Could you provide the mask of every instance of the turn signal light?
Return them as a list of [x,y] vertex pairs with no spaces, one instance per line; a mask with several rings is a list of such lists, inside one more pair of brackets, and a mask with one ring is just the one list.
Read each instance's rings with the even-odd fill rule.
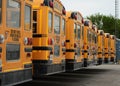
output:
[[77,55],[77,53],[74,54]]
[[65,52],[63,52],[63,55],[65,55]]
[[75,44],[74,42],[74,48],[78,47],[77,46],[76,42]]
[[51,54],[53,54],[52,50],[50,53]]
[[51,1],[49,1],[49,5],[52,9],[53,7],[53,2]]
[[54,39],[50,38],[48,38],[48,45],[53,45],[54,43]]
[[89,49],[88,45],[87,48],[88,49]]
[[62,12],[65,16],[66,14],[66,10],[64,9],[63,8]]
[[77,15],[74,16],[75,20],[77,20]]
[[32,45],[32,38],[28,38],[28,44],[26,45]]
[[27,57],[31,57],[31,54],[29,53],[27,53]]
[[82,17],[82,24],[84,24],[84,19]]

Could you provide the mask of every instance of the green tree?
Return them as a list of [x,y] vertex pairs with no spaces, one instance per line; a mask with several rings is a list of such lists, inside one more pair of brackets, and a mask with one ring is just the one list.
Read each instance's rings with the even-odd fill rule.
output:
[[[115,21],[116,21],[116,35],[118,38],[120,38],[120,19],[117,19],[115,20],[115,17],[113,17],[112,15],[106,16],[106,15],[102,15],[98,13],[98,14],[95,14],[87,17],[89,19],[93,22],[93,24],[97,25],[98,29],[101,29],[104,30],[104,32],[106,32],[106,33],[115,34]],[[103,24],[101,24],[101,21]],[[117,21],[116,21],[117,20]]]

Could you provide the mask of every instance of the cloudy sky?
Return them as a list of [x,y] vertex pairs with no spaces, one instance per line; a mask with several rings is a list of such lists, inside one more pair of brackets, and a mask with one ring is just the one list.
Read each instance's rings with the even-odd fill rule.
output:
[[[112,15],[115,16],[115,0],[61,0],[61,1],[64,5],[66,8],[66,10],[73,11],[78,11],[82,13],[83,17],[89,16],[89,15],[97,13],[108,15]],[[119,1],[119,5],[120,4],[120,0],[117,1]],[[120,19],[120,14],[119,17]],[[120,5],[118,6],[120,7]]]

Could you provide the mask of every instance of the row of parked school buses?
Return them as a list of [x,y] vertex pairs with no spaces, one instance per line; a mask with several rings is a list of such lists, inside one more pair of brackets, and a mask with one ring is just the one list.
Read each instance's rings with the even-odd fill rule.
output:
[[65,8],[62,3],[58,0],[0,0],[0,86],[14,85],[32,80],[32,76],[35,78],[42,77],[42,75],[47,75],[68,71],[72,71],[77,70],[83,67],[86,67],[92,64],[93,65],[107,63],[116,61],[115,60],[115,41],[116,39],[114,35],[110,35],[109,33],[105,33],[94,25],[93,25],[91,21],[86,19],[84,20],[80,12],[74,11],[69,12],[65,10]]

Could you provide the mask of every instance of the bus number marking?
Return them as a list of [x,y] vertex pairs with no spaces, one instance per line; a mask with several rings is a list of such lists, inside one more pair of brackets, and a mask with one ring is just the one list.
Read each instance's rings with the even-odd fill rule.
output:
[[11,30],[10,38],[11,36],[12,38],[12,40],[15,41],[19,41],[20,35],[20,31],[15,30]]

